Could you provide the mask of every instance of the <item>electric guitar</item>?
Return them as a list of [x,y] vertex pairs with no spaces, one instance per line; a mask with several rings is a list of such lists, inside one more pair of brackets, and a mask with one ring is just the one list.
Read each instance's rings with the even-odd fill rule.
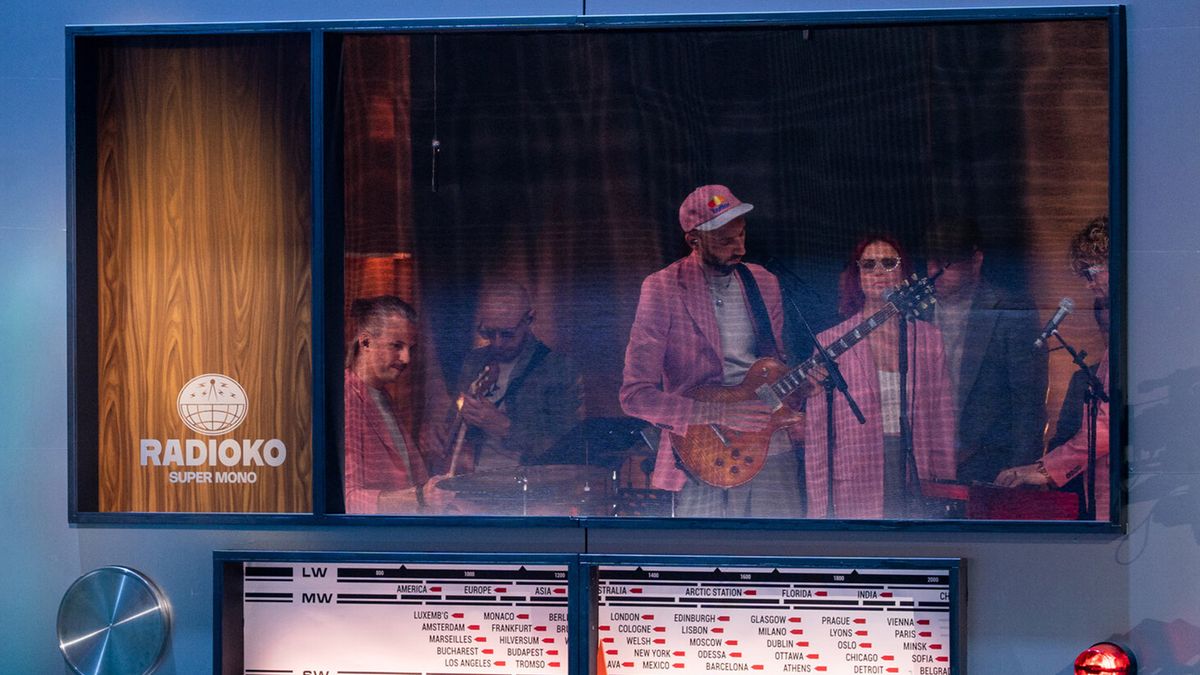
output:
[[[697,401],[714,402],[732,402],[761,400],[774,410],[765,429],[753,432],[740,431],[713,424],[690,424],[685,435],[671,434],[672,446],[680,460],[692,475],[707,484],[722,488],[735,487],[749,482],[762,469],[772,435],[779,429],[801,422],[804,415],[784,403],[807,386],[809,373],[821,363],[820,357],[816,355],[793,368],[771,357],[757,359],[737,386],[703,385],[689,390],[685,395]],[[895,315],[914,318],[936,301],[932,281],[914,275],[890,292],[886,306],[825,347],[831,358],[836,359]]]
[[498,363],[487,363],[481,371],[468,387],[468,391],[458,397],[456,401],[456,411],[454,419],[451,425],[450,444],[446,453],[450,456],[449,476],[456,476],[468,428],[461,411],[468,396],[476,400],[481,400],[493,394],[496,390],[498,382],[499,370]]

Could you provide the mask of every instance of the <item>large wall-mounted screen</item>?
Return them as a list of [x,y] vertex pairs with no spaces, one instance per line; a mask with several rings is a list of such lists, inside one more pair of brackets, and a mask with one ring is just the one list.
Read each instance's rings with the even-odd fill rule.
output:
[[[1119,359],[1109,357],[1110,311],[1119,273],[1112,219],[1119,57],[1113,51],[1116,22],[1100,16],[1079,19],[815,24],[665,27],[581,31],[354,34],[335,41],[337,146],[341,154],[341,200],[333,216],[344,223],[343,505],[347,512],[755,520],[1110,520],[1117,454],[1106,403],[1099,402],[1090,462],[1086,386],[1107,397]],[[822,386],[832,361],[845,388]],[[1058,337],[1086,355],[1079,368]]]
[[786,14],[278,25],[74,27],[69,28],[71,519],[98,522],[372,522],[438,518],[465,524],[555,518],[567,524],[864,527],[900,522],[952,529],[1023,521],[1113,532],[1121,523],[1121,424],[1124,311],[1124,22],[1119,6],[937,12]]

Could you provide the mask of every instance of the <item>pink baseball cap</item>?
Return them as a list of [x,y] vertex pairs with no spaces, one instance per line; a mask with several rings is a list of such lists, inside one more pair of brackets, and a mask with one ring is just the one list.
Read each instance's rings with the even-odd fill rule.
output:
[[683,202],[679,211],[680,225],[685,233],[693,230],[708,231],[714,230],[747,213],[753,209],[753,205],[740,200],[724,185],[705,185],[694,190]]

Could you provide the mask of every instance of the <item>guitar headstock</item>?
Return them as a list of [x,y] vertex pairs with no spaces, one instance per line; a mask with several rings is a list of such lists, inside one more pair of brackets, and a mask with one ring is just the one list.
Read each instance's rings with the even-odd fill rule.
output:
[[499,366],[495,363],[488,363],[468,387],[468,394],[477,399],[485,398],[494,394],[497,389],[499,372]]
[[935,291],[933,281],[927,277],[920,277],[914,273],[900,285],[888,292],[886,298],[901,314],[908,318],[916,318],[936,303]]

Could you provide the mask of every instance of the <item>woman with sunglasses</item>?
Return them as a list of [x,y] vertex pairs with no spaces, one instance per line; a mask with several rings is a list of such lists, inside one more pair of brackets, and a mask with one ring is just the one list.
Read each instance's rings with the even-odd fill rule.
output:
[[[810,517],[849,519],[874,518],[903,518],[928,515],[919,511],[920,480],[952,480],[955,475],[955,416],[940,331],[925,321],[909,322],[907,336],[908,365],[906,387],[916,476],[907,460],[900,428],[899,315],[893,315],[837,359],[851,394],[867,419],[861,426],[840,394],[834,400],[833,514],[827,510],[827,420],[825,395],[819,394],[809,397],[806,421],[806,475]],[[859,241],[839,278],[839,313],[845,320],[817,336],[823,346],[833,343],[888,306],[887,294],[912,274],[912,263],[894,237],[876,234]]]

